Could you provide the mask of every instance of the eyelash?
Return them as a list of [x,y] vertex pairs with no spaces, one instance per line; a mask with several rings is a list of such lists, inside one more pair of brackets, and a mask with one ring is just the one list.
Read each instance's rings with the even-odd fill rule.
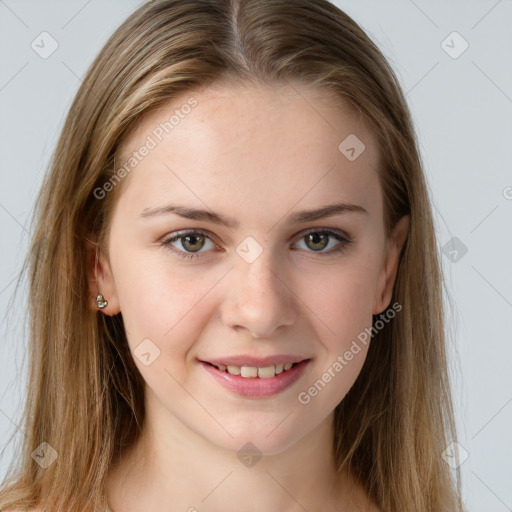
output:
[[[176,249],[170,244],[188,235],[202,235],[208,238],[212,243],[216,243],[211,238],[208,233],[208,232],[198,229],[177,232],[170,237],[163,240],[162,245],[169,250],[186,260],[191,260],[201,257],[202,252],[192,253]],[[354,241],[349,237],[328,229],[322,229],[314,228],[304,232],[300,238],[299,236],[299,241],[310,234],[317,233],[331,236],[341,242],[335,246],[335,248],[325,252],[314,251],[310,250],[313,254],[328,255],[341,252]]]

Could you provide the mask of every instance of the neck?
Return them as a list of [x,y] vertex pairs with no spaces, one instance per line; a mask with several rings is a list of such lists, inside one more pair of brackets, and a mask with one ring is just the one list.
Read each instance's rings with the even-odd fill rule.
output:
[[251,503],[251,510],[279,510],[287,512],[309,510],[340,510],[340,503],[354,504],[355,486],[347,473],[337,476],[333,453],[333,415],[329,415],[318,427],[298,442],[279,453],[248,458],[214,445],[170,414],[162,414],[152,400],[148,400],[146,410],[146,421],[143,433],[135,445],[127,451],[112,469],[107,479],[107,492],[110,508],[113,512],[129,512],[140,510],[155,512],[169,509],[193,512],[207,510],[239,511],[242,504]]

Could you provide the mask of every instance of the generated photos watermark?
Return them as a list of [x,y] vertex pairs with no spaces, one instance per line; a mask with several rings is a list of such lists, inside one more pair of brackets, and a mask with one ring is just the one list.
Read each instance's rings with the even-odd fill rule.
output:
[[318,379],[306,390],[300,392],[297,397],[300,404],[305,405],[309,404],[312,398],[318,395],[349,363],[362,349],[360,343],[364,346],[368,345],[369,340],[385,327],[402,309],[402,305],[396,301],[392,306],[385,311],[374,324],[371,328],[366,328],[358,334],[357,340],[353,340],[350,348],[341,355],[338,355],[336,359]]
[[122,166],[100,187],[95,188],[93,194],[96,199],[101,200],[111,191],[162,141],[164,137],[170,133],[181,121],[187,117],[190,113],[198,104],[197,100],[191,96],[179,109],[175,109],[174,114],[167,120],[159,123],[146,138],[145,143],[132,153],[132,154]]

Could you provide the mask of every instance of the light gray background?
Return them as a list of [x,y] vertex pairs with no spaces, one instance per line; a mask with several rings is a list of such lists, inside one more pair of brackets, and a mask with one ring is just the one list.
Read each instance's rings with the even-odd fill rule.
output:
[[[512,378],[510,368],[512,357],[512,150],[512,1],[339,0],[335,3],[362,25],[387,56],[398,75],[405,91],[416,123],[424,163],[435,206],[439,251],[455,236],[467,247],[467,253],[455,263],[448,255],[442,257],[452,306],[447,302],[449,340],[458,428],[458,441],[470,456],[461,464],[465,501],[470,511],[512,512]],[[6,444],[13,431],[18,443],[24,435],[17,427],[24,384],[24,336],[21,319],[25,309],[23,294],[9,306],[29,237],[29,216],[48,161],[67,110],[86,69],[110,34],[141,2],[132,0],[90,0],[46,1],[0,0],[0,245],[0,311],[2,318],[0,361],[0,479],[4,476],[15,443]],[[47,59],[42,59],[30,46],[43,30],[51,33],[60,47]],[[462,55],[452,59],[441,45],[454,30],[470,45]],[[464,42],[452,36],[445,42],[458,54]]]

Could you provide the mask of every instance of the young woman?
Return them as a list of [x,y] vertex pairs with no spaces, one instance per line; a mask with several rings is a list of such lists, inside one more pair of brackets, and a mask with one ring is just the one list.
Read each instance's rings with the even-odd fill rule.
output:
[[463,511],[458,473],[455,481],[441,454],[455,437],[443,331],[442,284],[428,194],[411,118],[397,79],[379,50],[352,19],[325,0],[154,0],[142,6],[113,34],[89,70],[71,108],[38,202],[36,228],[29,259],[31,329],[29,383],[24,430],[27,434],[19,469],[2,484],[0,506],[4,510],[149,512],[170,511],[298,510],[416,512]]

